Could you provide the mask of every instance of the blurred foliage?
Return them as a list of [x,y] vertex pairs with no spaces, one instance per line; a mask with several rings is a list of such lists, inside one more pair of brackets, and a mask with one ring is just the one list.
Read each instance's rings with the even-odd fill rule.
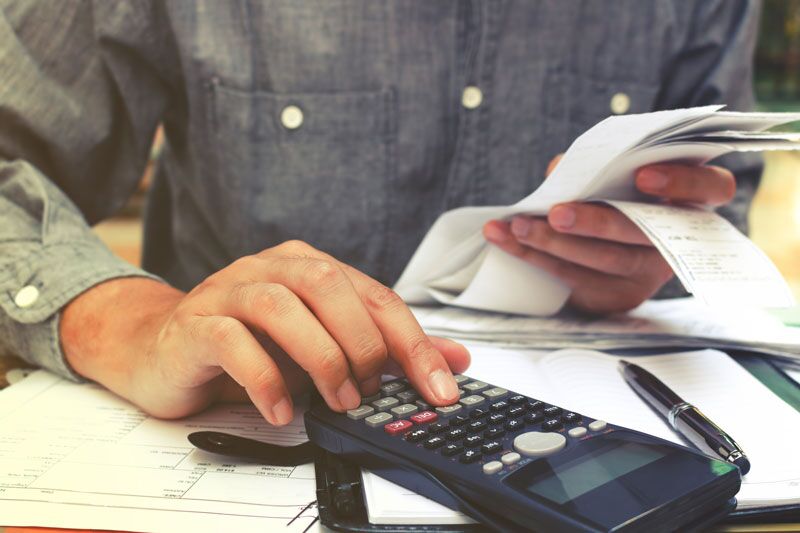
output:
[[764,0],[760,26],[760,31],[755,60],[755,87],[758,100],[761,106],[769,109],[792,110],[800,110],[800,0]]

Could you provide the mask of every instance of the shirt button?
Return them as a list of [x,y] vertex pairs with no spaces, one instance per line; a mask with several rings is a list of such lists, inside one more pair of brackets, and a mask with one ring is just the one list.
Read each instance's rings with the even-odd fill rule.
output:
[[475,109],[481,105],[483,96],[481,91],[478,87],[474,86],[468,86],[463,90],[462,97],[462,104],[465,108],[470,109]]
[[28,285],[19,290],[15,295],[14,302],[19,308],[26,308],[34,304],[37,300],[40,294],[38,288],[32,285]]
[[618,115],[626,113],[630,108],[630,97],[624,93],[620,92],[613,95],[610,101],[610,108],[613,113]]
[[294,105],[289,105],[282,110],[280,118],[284,127],[291,130],[299,128],[302,125],[304,118],[302,110],[298,107]]

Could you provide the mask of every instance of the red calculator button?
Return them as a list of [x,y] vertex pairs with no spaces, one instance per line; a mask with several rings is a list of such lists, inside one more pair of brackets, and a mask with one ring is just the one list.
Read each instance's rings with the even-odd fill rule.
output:
[[396,420],[398,421],[391,422],[385,425],[384,428],[387,433],[391,435],[395,435],[403,432],[413,426],[411,422],[407,420]]
[[410,417],[410,420],[417,424],[425,424],[434,422],[438,420],[438,415],[432,411],[424,411]]

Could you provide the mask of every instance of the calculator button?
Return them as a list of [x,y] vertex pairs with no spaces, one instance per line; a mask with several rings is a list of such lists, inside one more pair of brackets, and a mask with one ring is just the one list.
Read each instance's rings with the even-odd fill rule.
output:
[[536,411],[534,412],[530,412],[524,416],[525,423],[534,424],[544,421],[544,414],[540,411]]
[[531,431],[521,434],[514,439],[513,444],[514,449],[522,455],[530,457],[539,457],[549,455],[559,451],[565,447],[566,443],[566,438],[559,433],[544,433]]
[[457,374],[453,376],[453,377],[457,384],[460,385],[469,381],[471,379],[466,376],[459,374]]
[[469,383],[464,384],[463,387],[467,392],[473,393],[481,391],[489,386],[487,383],[480,381],[474,381]]
[[506,431],[502,426],[492,426],[487,429],[484,433],[486,438],[498,438],[504,435]]
[[525,427],[525,423],[520,419],[510,419],[505,424],[505,429],[510,432],[517,431]]
[[424,401],[424,400],[419,399],[414,402],[421,410],[427,410],[431,409],[431,405]]
[[514,406],[509,409],[508,408],[507,414],[510,418],[514,418],[523,416],[525,414],[525,410],[523,407],[519,406]]
[[417,429],[409,432],[406,436],[406,440],[412,442],[416,442],[421,440],[428,435],[427,431],[423,429]]
[[384,429],[388,434],[393,435],[404,432],[408,429],[414,425],[406,420],[396,420],[385,425]]
[[484,455],[488,455],[496,453],[502,451],[502,446],[499,442],[495,441],[490,441],[482,445],[481,450]]
[[355,420],[359,420],[375,413],[374,408],[368,405],[362,405],[355,409],[348,410],[347,413],[348,418]]
[[467,431],[463,428],[456,428],[447,432],[446,435],[447,440],[452,441],[459,440],[467,436]]
[[600,420],[595,420],[588,425],[589,430],[595,432],[604,430],[607,426],[607,422]]
[[391,396],[406,389],[407,387],[406,383],[400,380],[384,383],[380,388],[381,394],[384,396]]
[[490,424],[500,424],[506,421],[506,415],[502,413],[493,413],[488,417],[487,421],[488,420]]
[[462,452],[464,448],[458,444],[451,443],[447,445],[442,448],[442,455],[449,457],[457,454]]
[[383,426],[387,422],[393,420],[393,416],[391,414],[384,412],[380,412],[366,418],[365,421],[368,426],[372,427],[376,427]]
[[514,452],[510,452],[505,454],[501,456],[500,461],[505,465],[509,465],[514,464],[520,460],[522,456],[518,453]]
[[549,405],[541,401],[537,400],[529,399],[526,407],[529,412],[540,411]]
[[520,405],[525,403],[527,399],[525,396],[521,395],[514,395],[508,399],[509,403],[513,405]]
[[377,411],[387,411],[394,407],[398,406],[401,403],[396,398],[392,397],[385,397],[380,399],[373,402],[372,405]]
[[470,420],[467,414],[458,414],[453,416],[450,420],[450,427],[458,427],[462,426]]
[[463,445],[469,448],[473,448],[479,446],[483,443],[484,439],[481,435],[470,435],[463,440]]
[[572,428],[568,431],[568,435],[573,438],[580,438],[586,435],[587,434],[587,430],[586,428],[582,426]]
[[472,407],[480,404],[484,402],[485,398],[479,395],[471,395],[460,399],[459,402],[463,405],[467,407]]
[[484,408],[474,408],[471,412],[471,417],[474,419],[478,419],[484,417],[489,414],[489,410]]
[[410,416],[418,411],[418,407],[414,405],[410,404],[405,404],[393,408],[389,411],[398,418]]
[[509,404],[505,401],[501,400],[492,404],[490,407],[493,412],[502,411],[509,407]]
[[432,411],[425,411],[412,415],[409,420],[416,424],[426,424],[435,422],[438,419],[438,415]]
[[498,387],[493,388],[489,389],[483,391],[482,394],[491,400],[498,399],[508,394],[508,390]]
[[544,413],[546,417],[553,417],[558,415],[561,414],[562,410],[560,407],[554,406],[549,406],[544,409]]
[[445,424],[438,422],[430,424],[431,425],[427,426],[427,430],[432,434],[436,434],[441,433],[447,430],[448,426]]
[[471,449],[464,452],[460,457],[460,462],[465,464],[469,464],[475,462],[479,460],[481,456],[481,452],[476,449]]
[[499,461],[490,461],[492,462],[485,463],[482,468],[484,474],[490,475],[498,472],[502,470],[503,464]]
[[563,427],[563,423],[558,419],[547,419],[542,425],[542,429],[545,431],[555,431]]
[[453,405],[441,407],[436,407],[435,412],[440,416],[446,418],[451,416],[457,413],[463,407],[459,404],[453,404]]
[[399,400],[405,403],[412,403],[420,397],[415,391],[410,390],[406,390],[396,393],[395,395]]
[[427,449],[436,449],[444,445],[446,442],[444,438],[440,436],[435,436],[426,440],[423,445]]
[[487,427],[487,422],[484,420],[475,420],[470,422],[467,427],[470,432],[473,433],[477,432],[482,431]]
[[562,421],[566,423],[575,423],[580,422],[582,417],[578,414],[573,412],[567,412],[562,415]]

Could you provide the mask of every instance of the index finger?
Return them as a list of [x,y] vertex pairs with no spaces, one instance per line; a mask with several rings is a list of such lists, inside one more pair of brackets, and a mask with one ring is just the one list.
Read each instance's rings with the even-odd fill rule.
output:
[[703,204],[711,206],[723,205],[733,199],[736,191],[736,183],[735,178],[731,172],[723,167],[713,166],[700,166],[669,164],[643,166],[636,173],[635,179],[637,188],[646,194],[660,197],[679,202]]

